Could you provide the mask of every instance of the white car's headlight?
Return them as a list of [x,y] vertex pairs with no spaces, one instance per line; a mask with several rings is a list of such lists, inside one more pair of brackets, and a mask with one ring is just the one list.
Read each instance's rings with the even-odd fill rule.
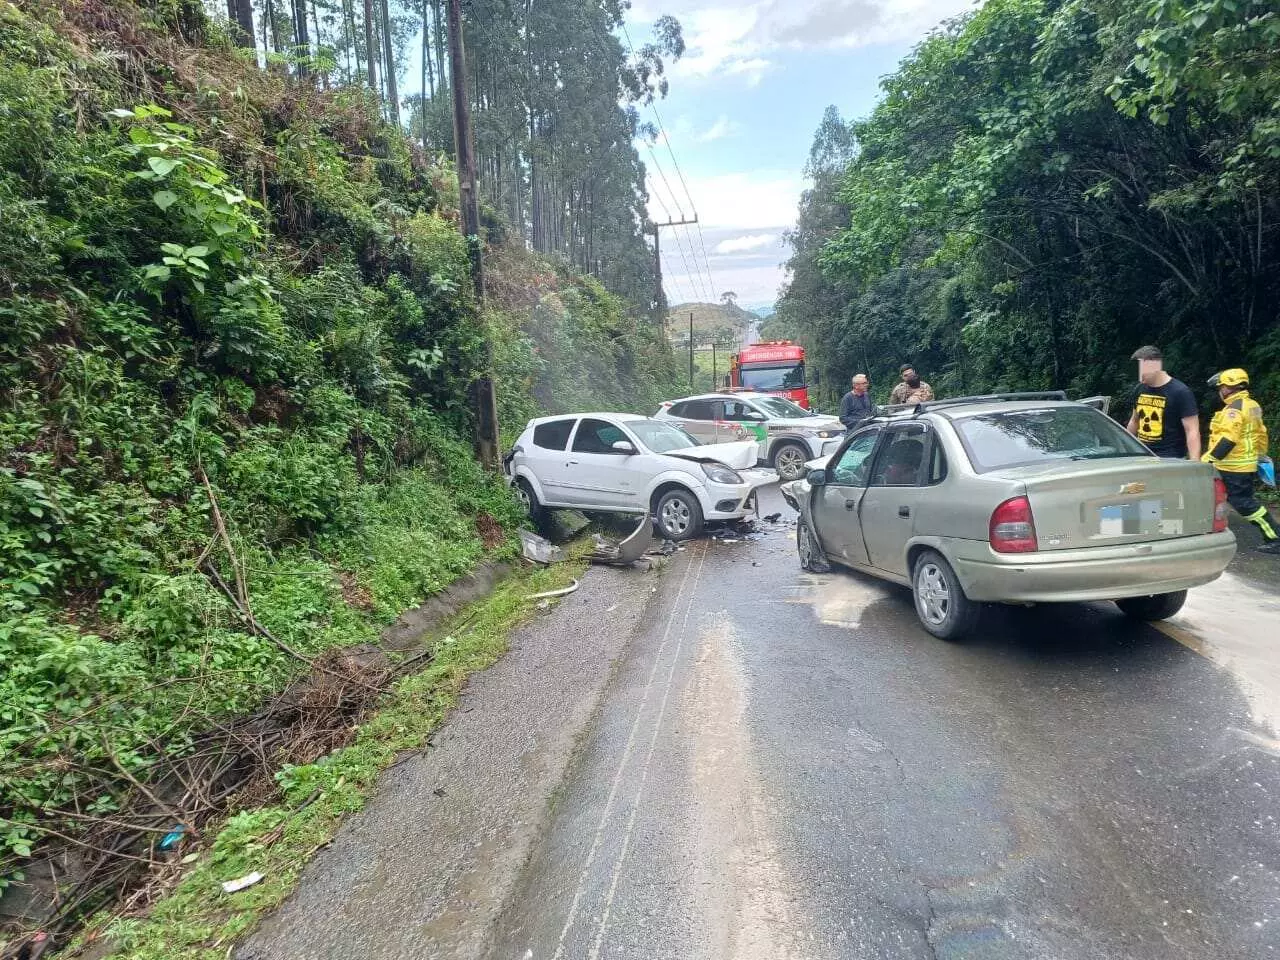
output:
[[844,435],[843,431],[839,431],[832,429],[825,429],[816,431],[815,436],[822,439],[828,439]]
[[703,463],[701,467],[706,476],[712,481],[717,483],[735,485],[744,483],[742,476],[735,471],[724,465]]

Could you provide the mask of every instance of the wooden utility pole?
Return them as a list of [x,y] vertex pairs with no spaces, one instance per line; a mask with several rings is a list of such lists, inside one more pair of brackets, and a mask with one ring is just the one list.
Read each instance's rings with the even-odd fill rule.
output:
[[689,315],[689,383],[690,393],[694,392],[694,313],[691,311]]
[[667,302],[664,295],[660,247],[660,228],[699,223],[696,216],[691,219],[669,220],[663,223],[653,222],[648,231],[653,235],[654,241],[655,272],[656,284],[656,301],[659,314],[665,327],[667,308]]
[[476,419],[475,448],[478,459],[489,469],[497,469],[499,460],[496,400],[492,377],[493,349],[484,313],[484,281],[474,149],[462,28],[461,0],[448,0],[448,39],[450,58],[456,162],[460,197],[461,229],[470,250],[472,279],[477,303],[477,319],[481,325],[483,371],[471,387]]

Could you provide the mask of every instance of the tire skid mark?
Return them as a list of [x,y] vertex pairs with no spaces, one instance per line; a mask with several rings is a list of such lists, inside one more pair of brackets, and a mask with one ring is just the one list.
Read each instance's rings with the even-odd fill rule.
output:
[[[687,623],[707,550],[704,542],[696,560],[692,556],[685,568],[675,599],[670,608],[662,638],[653,658],[653,663],[637,708],[622,755],[618,763],[602,813],[597,825],[589,851],[583,865],[569,910],[558,938],[553,960],[563,960],[567,939],[576,922],[582,900],[588,889],[590,871],[603,843],[605,833],[613,814],[614,806],[654,688],[654,683],[670,640],[673,626],[683,602],[685,606],[684,624]],[[679,651],[678,646],[667,681],[669,688]],[[660,714],[655,728],[654,739],[661,724]]]
[[[606,933],[619,881],[632,841],[637,814],[642,804],[642,800],[658,738],[662,728],[676,672],[688,630],[689,621],[708,549],[705,542],[697,560],[697,570],[692,587],[684,603],[684,613],[674,652],[670,661],[670,669],[663,687],[662,698],[647,751],[641,769],[640,778],[624,832],[622,847],[614,863],[612,874],[597,932],[589,953],[589,960],[598,960]],[[673,609],[667,630],[673,622],[678,608]]]

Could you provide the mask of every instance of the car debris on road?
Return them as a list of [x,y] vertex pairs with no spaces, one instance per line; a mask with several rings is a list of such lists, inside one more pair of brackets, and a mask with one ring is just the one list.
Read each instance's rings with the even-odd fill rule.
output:
[[524,558],[534,563],[545,565],[561,562],[566,558],[561,549],[542,536],[527,530],[521,529],[518,533],[522,547],[522,554]]
[[650,517],[642,516],[632,532],[623,539],[610,539],[598,533],[594,535],[595,548],[590,557],[591,562],[620,566],[631,565],[644,556],[652,541]]

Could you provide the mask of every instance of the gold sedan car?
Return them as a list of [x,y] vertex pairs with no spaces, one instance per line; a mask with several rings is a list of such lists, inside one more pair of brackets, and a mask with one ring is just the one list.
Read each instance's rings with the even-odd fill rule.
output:
[[833,455],[811,463],[807,476],[782,486],[785,498],[798,511],[797,546],[802,567],[824,572],[832,562],[911,587],[918,617],[927,631],[943,639],[959,639],[973,628],[984,602],[1033,603],[1114,600],[1125,614],[1144,620],[1162,620],[1180,610],[1188,589],[1217,579],[1235,554],[1235,540],[1227,525],[1225,491],[1210,466],[1196,462],[1159,459],[1100,411],[1056,393],[964,398],[920,404],[872,421],[849,437]]

